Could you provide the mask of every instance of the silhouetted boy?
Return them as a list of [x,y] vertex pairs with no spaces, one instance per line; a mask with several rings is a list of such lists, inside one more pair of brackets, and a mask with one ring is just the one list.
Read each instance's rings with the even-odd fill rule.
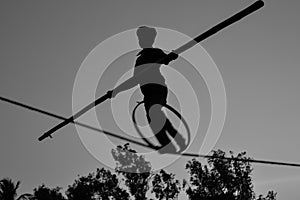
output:
[[167,134],[168,132],[175,140],[182,151],[186,147],[184,139],[173,126],[162,110],[162,106],[166,104],[168,91],[164,78],[160,71],[161,64],[168,65],[173,60],[177,59],[178,55],[173,52],[167,55],[161,49],[152,47],[157,33],[155,28],[144,26],[142,26],[137,29],[137,35],[139,42],[139,44],[142,49],[137,55],[137,57],[133,77],[129,79],[120,85],[111,92],[112,97],[115,97],[118,93],[129,89],[139,84],[142,93],[144,97],[144,103],[147,119],[154,134],[162,148],[158,149],[160,153],[171,152],[176,152],[176,148],[172,144]]

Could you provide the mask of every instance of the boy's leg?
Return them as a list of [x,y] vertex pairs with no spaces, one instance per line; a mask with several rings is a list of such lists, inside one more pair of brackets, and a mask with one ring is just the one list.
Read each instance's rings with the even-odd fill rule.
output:
[[171,142],[171,141],[168,136],[165,127],[165,123],[167,120],[167,119],[161,108],[162,108],[162,106],[158,104],[150,105],[145,103],[145,108],[147,115],[147,117],[150,127],[151,128],[153,133],[157,139],[160,144],[162,148],[160,151],[161,152],[176,152],[176,149]]
[[183,151],[186,147],[187,145],[185,140],[175,127],[173,126],[169,119],[167,119],[165,123],[165,125],[164,129],[174,138],[176,142],[179,146],[180,147],[180,151]]

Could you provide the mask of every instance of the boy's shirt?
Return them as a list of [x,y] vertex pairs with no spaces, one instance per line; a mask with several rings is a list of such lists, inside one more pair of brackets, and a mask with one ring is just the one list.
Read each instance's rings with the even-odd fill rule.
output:
[[138,56],[136,60],[134,72],[134,76],[137,75],[146,68],[148,68],[146,72],[142,74],[139,78],[139,83],[141,87],[142,87],[147,84],[158,84],[166,87],[165,80],[160,71],[161,64],[166,64],[164,63],[157,63],[157,61],[167,56],[161,49],[155,48],[146,48],[142,50],[136,55]]

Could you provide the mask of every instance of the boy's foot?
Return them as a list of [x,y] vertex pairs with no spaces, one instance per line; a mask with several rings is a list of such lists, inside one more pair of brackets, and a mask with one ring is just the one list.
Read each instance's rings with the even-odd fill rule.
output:
[[172,145],[168,144],[169,145],[164,146],[159,149],[158,148],[158,153],[162,154],[171,153],[173,154],[177,152],[176,148]]
[[180,135],[178,135],[180,134],[176,135],[175,140],[180,149],[179,148],[178,152],[182,152],[187,148],[188,144],[186,144],[186,142],[184,138]]

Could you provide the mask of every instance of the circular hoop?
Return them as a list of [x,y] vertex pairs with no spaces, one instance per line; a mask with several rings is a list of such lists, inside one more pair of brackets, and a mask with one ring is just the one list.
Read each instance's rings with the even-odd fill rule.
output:
[[[191,138],[190,130],[186,121],[181,115],[179,112],[169,105],[167,104],[161,105],[166,108],[176,115],[182,122],[184,125],[187,132],[187,143],[184,149],[180,149],[179,151],[181,152],[185,150],[190,143],[190,136]],[[144,104],[144,101],[140,101],[142,102],[136,102],[138,103],[134,108],[132,114],[132,120],[135,128],[138,133],[141,137],[151,148],[157,149],[161,148],[153,144],[148,140],[144,137],[136,122],[135,114],[138,107],[142,104]]]

